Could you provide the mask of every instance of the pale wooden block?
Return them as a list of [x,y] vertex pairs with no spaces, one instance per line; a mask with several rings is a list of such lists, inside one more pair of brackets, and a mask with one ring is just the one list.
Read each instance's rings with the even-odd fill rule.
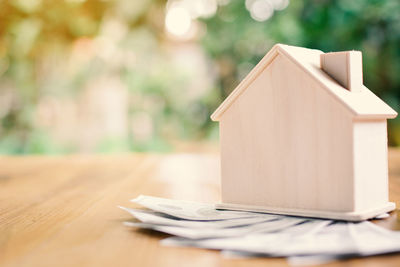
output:
[[337,52],[325,53],[320,55],[321,68],[344,87],[352,92],[360,92],[362,88],[363,84],[362,59],[362,55],[360,51],[345,51],[343,52]]
[[354,133],[353,137],[354,141],[353,145],[354,149],[354,177],[355,199],[355,210],[364,210],[368,208],[380,206],[388,202],[388,192],[387,139],[387,133],[386,120],[368,120],[364,121],[354,121]]
[[[282,56],[278,56],[270,66],[258,76],[245,92],[241,95],[223,115],[221,119],[222,183],[222,202],[246,204],[315,209],[344,210],[349,211],[354,210],[352,172],[352,120],[349,112],[336,101],[325,91],[320,89],[317,83],[303,75],[303,70]],[[262,104],[254,105],[254,99],[262,99]]]

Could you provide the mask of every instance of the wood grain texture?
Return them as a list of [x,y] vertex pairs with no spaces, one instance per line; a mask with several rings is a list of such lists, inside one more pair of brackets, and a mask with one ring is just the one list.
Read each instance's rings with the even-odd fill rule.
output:
[[[119,209],[115,205],[133,206],[128,200],[140,194],[145,194],[163,197],[211,202],[219,201],[219,160],[217,154],[185,154],[170,155],[141,154],[114,156],[19,157],[0,157],[0,266],[168,266],[288,266],[285,259],[225,259],[216,251],[192,248],[172,248],[160,246],[158,241],[165,236],[146,231],[133,231],[120,224],[131,217]],[[400,254],[348,260],[329,264],[325,266],[399,266],[400,262]],[[390,150],[389,157],[390,185],[390,200],[400,204],[400,150]],[[400,224],[397,212],[393,212],[390,218],[375,222],[384,227],[400,231]]]

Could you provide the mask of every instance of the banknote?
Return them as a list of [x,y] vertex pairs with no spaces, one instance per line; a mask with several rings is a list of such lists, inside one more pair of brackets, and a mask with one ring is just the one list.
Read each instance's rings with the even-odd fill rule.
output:
[[388,230],[378,226],[370,222],[366,221],[360,223],[354,224],[350,224],[350,234],[356,245],[358,249],[358,254],[365,256],[376,255],[385,253],[400,252],[400,232]]
[[232,211],[223,211],[215,209],[214,204],[200,203],[199,202],[185,201],[174,200],[149,196],[140,195],[140,196],[136,198],[131,200],[131,201],[149,209],[169,215],[178,218],[190,220],[222,220],[251,217],[264,216],[266,215],[264,214],[250,212]]
[[235,227],[221,228],[188,228],[172,226],[154,225],[156,224],[145,223],[125,222],[124,225],[129,226],[150,229],[190,239],[200,239],[219,238],[223,238],[241,236],[251,233],[262,233],[281,230],[287,228],[304,221],[304,219],[288,217],[289,218],[283,218],[271,221],[267,221],[249,225]]
[[287,257],[287,262],[288,262],[290,266],[309,266],[326,264],[335,261],[339,260],[343,260],[350,257],[345,257],[334,255],[303,255],[299,256],[291,256]]
[[[220,250],[228,257],[287,257],[291,264],[298,265],[311,264],[315,262],[324,262],[356,256],[366,256],[397,252],[400,252],[400,232],[386,230],[368,221],[358,223],[317,219],[260,213],[220,210],[215,209],[213,204],[174,200],[147,196],[141,196],[131,200],[146,209],[136,209],[120,207],[131,214],[137,220],[124,222],[126,226],[150,229],[172,235],[160,242],[166,246],[187,246]],[[389,215],[385,214],[378,218],[383,219]]]
[[[335,255],[297,255],[295,256],[291,256],[287,257],[287,261],[290,266],[309,266],[325,264],[335,261],[345,259],[347,258]],[[224,258],[231,259],[246,259],[258,257],[263,257],[267,256],[264,254],[252,253],[239,251],[223,250],[222,249],[221,254]]]
[[278,219],[284,216],[267,214],[265,216],[247,217],[243,218],[239,218],[232,220],[215,220],[201,221],[187,220],[175,218],[170,216],[166,216],[161,213],[152,211],[146,211],[135,209],[123,207],[120,206],[120,208],[130,213],[134,217],[143,223],[156,225],[163,226],[173,226],[191,228],[225,228],[232,227],[245,226]]
[[[303,247],[308,245],[308,242],[298,240],[294,243],[283,242],[279,247],[286,254],[289,264],[293,266],[307,266],[326,263],[332,261],[355,257],[368,256],[391,253],[400,251],[400,237],[399,232],[395,231],[387,230],[367,221],[360,223],[342,223],[334,225],[329,231],[332,238],[332,232],[336,232],[338,226],[342,236],[342,241],[338,241],[337,237],[331,239],[325,235],[316,245],[319,247],[323,246],[322,250],[310,247],[310,245],[306,254]],[[267,256],[279,256],[279,254],[269,254],[257,252],[234,250],[222,250],[225,257],[234,258],[264,257]],[[332,245],[332,243],[340,243],[345,247],[338,250],[336,245]],[[292,245],[291,252],[284,249]],[[173,244],[173,239],[168,241]],[[202,247],[207,248],[203,243]],[[297,251],[293,251],[294,246]],[[314,234],[318,234],[317,230]]]
[[[331,221],[319,220],[310,220],[293,217],[288,217],[282,220],[267,222],[263,225],[253,226],[254,230],[242,233],[235,236],[222,238],[210,238],[202,240],[192,240],[175,237],[167,238],[162,241],[162,245],[173,246],[192,246],[212,249],[240,251],[253,253],[274,254],[278,254],[279,245],[286,242],[289,243],[293,241],[294,237],[304,237],[312,236],[327,225],[331,223]],[[296,219],[298,223],[294,223]]]
[[[315,255],[323,255],[325,259],[342,258],[348,258],[356,255],[361,256],[367,256],[398,252],[400,251],[400,235],[396,232],[383,229],[369,222],[356,223],[334,222],[326,226],[322,221],[320,225],[313,229],[312,222],[305,222],[305,223],[288,228],[281,231],[267,234],[250,234],[242,237],[220,238],[201,240],[192,240],[176,237],[171,237],[161,241],[162,244],[168,246],[189,246],[235,252],[243,256],[252,257],[268,256],[269,257],[285,257]],[[310,227],[311,231],[301,234],[301,228],[306,225]],[[301,258],[293,258],[292,260],[300,261]],[[302,258],[305,260],[310,260],[310,258]]]

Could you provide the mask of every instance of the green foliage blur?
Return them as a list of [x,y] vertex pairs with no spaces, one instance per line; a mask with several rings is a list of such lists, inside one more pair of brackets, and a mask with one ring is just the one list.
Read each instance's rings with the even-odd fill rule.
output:
[[[306,0],[302,1],[291,1],[287,9],[275,13],[268,21],[260,23],[251,19],[243,5],[243,1],[233,1],[228,5],[219,8],[217,15],[207,21],[208,31],[202,42],[205,48],[225,70],[220,77],[220,86],[222,98],[226,97],[239,81],[238,77],[243,78],[275,43],[281,43],[317,49],[327,52],[349,50],[361,50],[363,55],[364,84],[399,113],[400,109],[400,1],[394,0],[354,0],[350,1],[342,0]],[[389,134],[389,144],[399,146],[400,142],[400,116],[393,120],[388,120]]]
[[[215,109],[276,42],[319,49],[325,52],[356,49],[363,51],[364,84],[396,110],[400,112],[400,2],[396,0],[355,0],[351,1],[313,0],[292,0],[284,10],[276,10],[270,18],[261,22],[254,19],[245,5],[248,1],[210,1],[218,4],[213,15],[192,19],[199,31],[187,39],[172,38],[165,30],[166,7],[175,1],[147,0],[68,0],[63,1],[41,0],[0,1],[0,154],[136,151],[171,151],[175,140],[197,141],[218,139],[218,125],[210,121],[209,116]],[[389,144],[400,145],[400,117],[389,121]]]

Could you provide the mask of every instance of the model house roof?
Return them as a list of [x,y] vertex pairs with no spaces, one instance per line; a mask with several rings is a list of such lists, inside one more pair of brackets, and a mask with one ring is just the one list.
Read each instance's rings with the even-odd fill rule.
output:
[[323,70],[321,68],[321,62],[320,57],[323,52],[319,50],[310,49],[280,44],[276,44],[264,57],[245,78],[232,92],[215,111],[211,116],[211,120],[218,121],[224,113],[232,104],[248,87],[274,60],[279,54],[289,59],[303,70],[306,75],[320,84],[321,90],[326,90],[334,98],[350,111],[356,118],[367,118],[371,119],[378,118],[394,118],[398,114],[389,106],[362,84],[357,91],[351,91],[346,89]]

